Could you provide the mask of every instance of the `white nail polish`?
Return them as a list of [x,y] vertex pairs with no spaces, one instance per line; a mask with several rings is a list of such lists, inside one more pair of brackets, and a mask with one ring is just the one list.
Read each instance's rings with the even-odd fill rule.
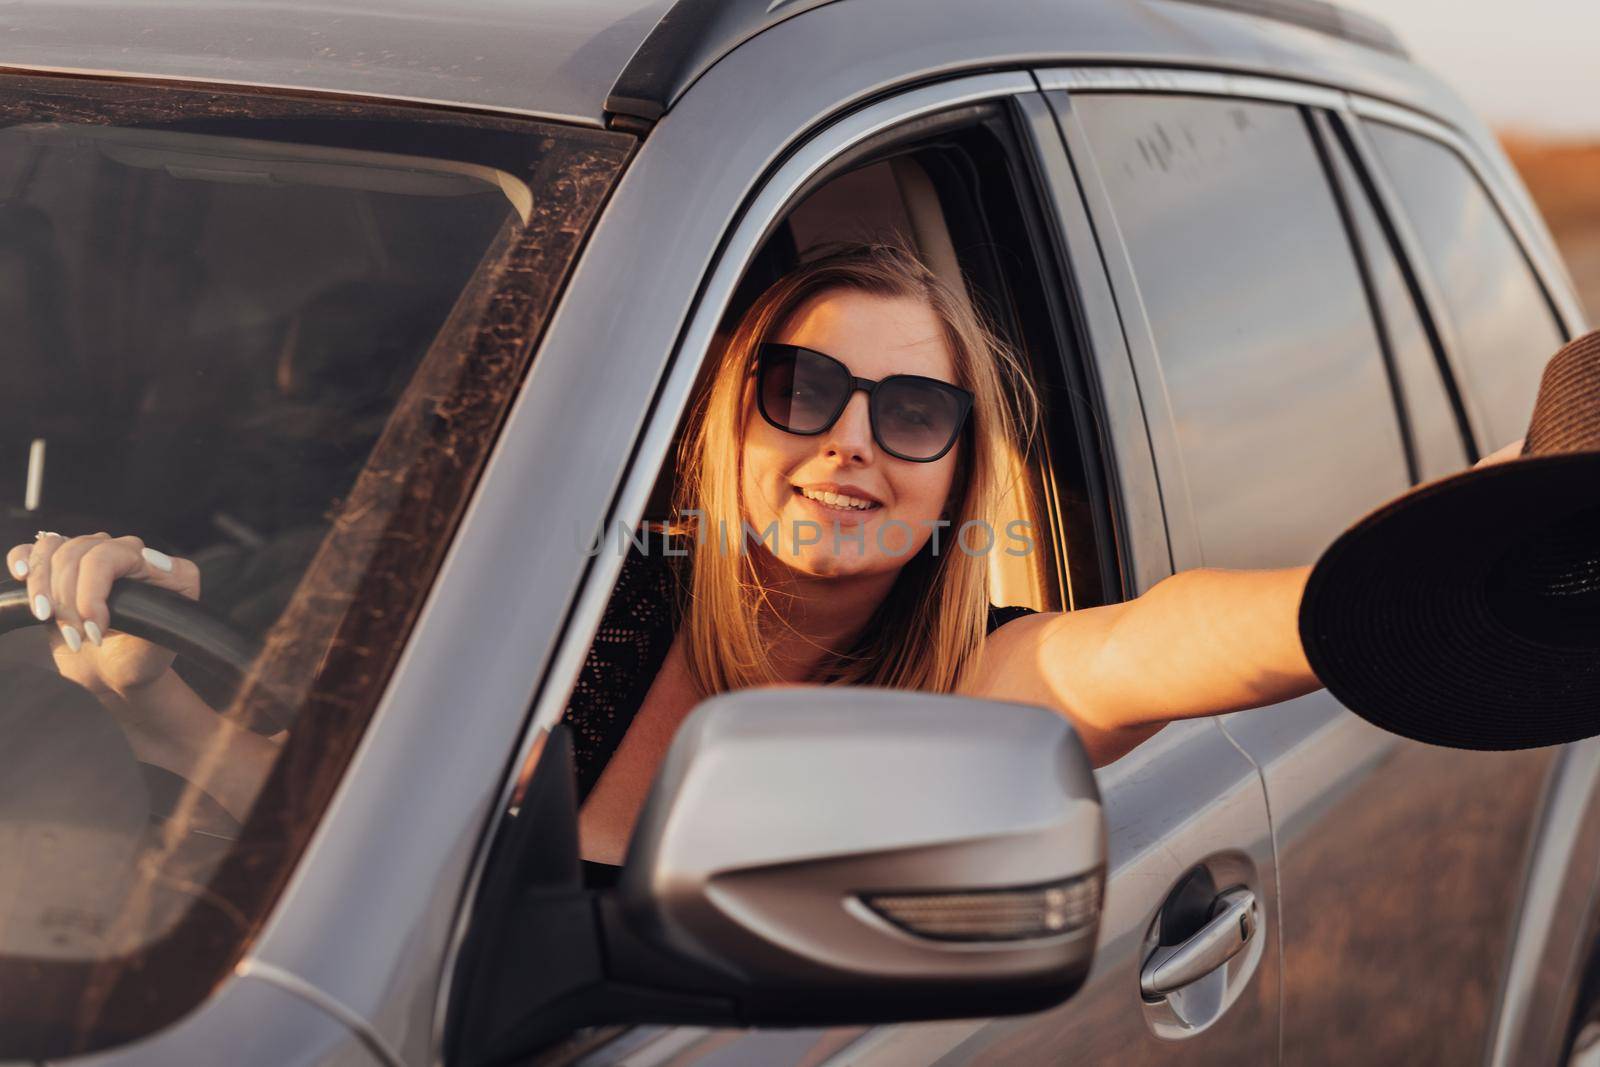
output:
[[50,618],[51,612],[51,605],[48,597],[43,594],[39,594],[35,596],[33,603],[33,612],[36,618],[40,621],[44,621]]
[[18,560],[15,564],[13,569],[16,576],[19,579],[25,578],[28,572],[28,565],[26,560]]
[[173,559],[169,556],[152,548],[146,547],[142,549],[143,558],[151,565],[162,571],[170,573],[173,569]]
[[81,649],[82,645],[82,640],[76,628],[70,625],[62,625],[61,630],[62,635],[70,650],[75,653]]
[[92,620],[85,620],[84,625],[85,634],[90,642],[97,647],[101,646],[103,637],[100,627]]

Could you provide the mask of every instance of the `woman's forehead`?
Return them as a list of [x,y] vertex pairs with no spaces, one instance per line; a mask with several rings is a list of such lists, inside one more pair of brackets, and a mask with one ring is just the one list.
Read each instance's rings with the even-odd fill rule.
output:
[[954,382],[955,368],[941,319],[925,301],[910,297],[887,297],[847,290],[834,290],[816,294],[800,304],[770,340],[816,349],[844,362],[859,377],[877,379],[893,374],[918,374]]

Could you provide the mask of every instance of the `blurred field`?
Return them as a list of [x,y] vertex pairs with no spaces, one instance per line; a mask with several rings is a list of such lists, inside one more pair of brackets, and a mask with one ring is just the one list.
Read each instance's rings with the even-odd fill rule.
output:
[[1600,142],[1547,141],[1512,132],[1501,135],[1501,140],[1549,224],[1576,283],[1592,324],[1600,313]]

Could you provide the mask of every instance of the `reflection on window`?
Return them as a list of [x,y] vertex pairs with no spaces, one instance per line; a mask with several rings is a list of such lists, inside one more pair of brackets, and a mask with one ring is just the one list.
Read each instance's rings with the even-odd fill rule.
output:
[[[1407,476],[1397,417],[1370,308],[1333,195],[1301,114],[1295,107],[1218,99],[1094,94],[1076,101],[1129,254],[1163,372],[1205,564],[1232,568],[1310,563],[1328,542],[1368,507],[1405,489]],[[1169,508],[1181,507],[1179,486],[1163,471]]]
[[[22,402],[0,429],[0,499],[6,503],[3,545],[30,541],[39,525],[73,533],[131,533],[200,565],[203,601],[242,633],[259,641],[279,618],[412,375],[490,243],[515,211],[492,177],[422,168],[422,161],[217,136],[51,123],[0,129],[0,165],[21,187],[0,211],[0,258],[16,271],[3,318],[16,341],[5,355],[8,379],[19,383]],[[184,880],[203,883],[239,829],[207,794],[184,795],[191,759],[162,759],[161,747],[136,736],[134,748],[157,821],[168,822],[180,812],[211,828],[182,871]],[[184,894],[155,893],[140,929],[144,939],[160,938],[185,910]],[[191,663],[176,668],[222,704]],[[38,507],[24,508],[31,468]],[[105,769],[83,767],[84,777],[103,782]],[[50,955],[72,957],[65,938]],[[14,707],[31,686],[11,689]]]

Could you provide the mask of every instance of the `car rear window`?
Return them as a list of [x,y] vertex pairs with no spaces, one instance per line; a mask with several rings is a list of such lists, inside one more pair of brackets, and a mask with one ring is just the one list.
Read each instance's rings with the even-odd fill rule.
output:
[[625,135],[548,123],[290,96],[7,76],[0,81],[0,378],[9,403],[0,431],[0,549],[33,540],[36,532],[129,534],[201,568],[201,604],[252,652],[247,670],[222,672],[180,651],[175,671],[217,713],[275,747],[239,811],[223,810],[215,783],[233,770],[228,749],[207,750],[185,777],[153,755],[161,726],[130,722],[124,707],[57,674],[41,625],[14,609],[0,638],[0,1059],[56,1057],[110,1046],[162,1027],[198,1002],[231,968],[280,890],[362,733],[570,264],[634,142]]
[[1491,198],[1461,158],[1445,145],[1410,131],[1375,122],[1366,125],[1384,170],[1394,185],[1432,271],[1450,323],[1457,372],[1479,408],[1488,440],[1478,442],[1486,452],[1521,438],[1529,423],[1543,365],[1564,340],[1553,310],[1519,245]]

